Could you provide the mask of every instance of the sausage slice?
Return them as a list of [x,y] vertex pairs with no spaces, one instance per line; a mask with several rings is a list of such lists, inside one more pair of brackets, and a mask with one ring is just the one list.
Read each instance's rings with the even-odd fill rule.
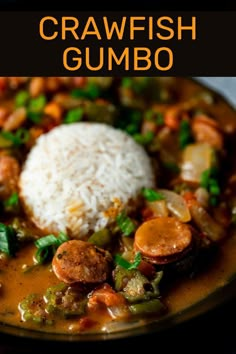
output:
[[137,230],[135,234],[134,247],[136,251],[140,251],[143,256],[148,259],[148,261],[153,263],[160,264],[168,263],[172,261],[176,260],[182,256],[191,248],[192,242],[192,234],[190,229],[188,225],[179,221],[176,217],[160,217],[151,219],[143,223]]
[[102,249],[88,242],[80,240],[69,240],[58,247],[52,261],[52,267],[54,272],[58,279],[68,284],[78,283],[100,283],[105,281],[108,277],[110,273],[110,266],[112,258],[109,253]]

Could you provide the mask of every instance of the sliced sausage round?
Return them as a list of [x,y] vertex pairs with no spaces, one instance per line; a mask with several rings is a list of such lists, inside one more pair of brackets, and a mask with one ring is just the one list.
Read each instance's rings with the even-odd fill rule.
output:
[[185,252],[191,248],[192,240],[192,234],[190,228],[187,224],[181,222],[175,217],[160,217],[151,219],[143,223],[137,230],[135,234],[134,247],[136,251],[140,251],[143,256],[153,263],[159,264],[168,263],[177,259],[182,256]]
[[68,284],[78,283],[97,283],[104,282],[108,277],[110,273],[110,267],[112,258],[108,252],[88,242],[80,240],[69,240],[58,247],[52,261],[52,267],[54,272],[58,279]]

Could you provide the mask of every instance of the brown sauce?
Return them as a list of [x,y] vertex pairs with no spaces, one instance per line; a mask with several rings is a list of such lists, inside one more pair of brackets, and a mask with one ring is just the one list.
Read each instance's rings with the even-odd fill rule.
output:
[[[10,260],[6,268],[0,273],[1,277],[1,282],[3,285],[1,296],[0,317],[1,322],[15,326],[44,331],[64,333],[78,333],[78,320],[72,320],[68,321],[57,319],[56,326],[52,326],[50,325],[45,327],[45,325],[40,326],[36,323],[30,322],[22,322],[21,316],[18,307],[19,303],[29,294],[35,293],[41,295],[45,294],[46,289],[49,287],[60,283],[52,271],[51,266],[30,267],[33,265],[33,260],[35,252],[35,247],[31,245],[21,249],[21,250],[16,256]],[[109,319],[105,312],[101,312],[100,316],[101,318],[101,322]]]
[[222,247],[219,258],[210,266],[197,277],[193,279],[187,279],[183,282],[178,283],[167,296],[167,302],[171,312],[176,313],[200,301],[210,295],[212,292],[225,286],[235,274],[236,270],[235,260],[236,252],[236,235],[234,234],[231,238],[226,241]]
[[[30,293],[44,294],[48,287],[59,283],[58,280],[52,272],[50,266],[40,267],[41,268],[34,267],[29,271],[25,270],[32,265],[32,261],[35,250],[35,247],[31,246],[23,248],[18,254],[16,258],[10,260],[6,269],[1,272],[1,282],[3,286],[1,294],[0,321],[6,324],[32,329],[44,331],[64,333],[77,333],[78,329],[77,324],[77,320],[67,322],[62,320],[57,321],[55,326],[43,326],[39,327],[37,324],[22,322],[20,314],[17,310],[19,302]],[[167,294],[165,301],[168,306],[170,314],[178,313],[205,298],[214,291],[226,285],[231,277],[236,274],[236,266],[235,262],[236,252],[236,233],[224,243],[221,252],[221,256],[211,267],[194,279],[186,279],[177,283]],[[111,321],[105,312],[100,312],[101,321]],[[93,330],[99,330],[100,325]]]

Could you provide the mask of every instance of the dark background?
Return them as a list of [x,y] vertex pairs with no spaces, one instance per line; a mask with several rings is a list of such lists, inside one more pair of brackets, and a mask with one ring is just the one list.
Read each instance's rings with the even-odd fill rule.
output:
[[106,0],[96,1],[60,0],[62,1],[48,0],[39,0],[35,1],[23,0],[0,0],[0,9],[21,10],[57,10],[82,11],[90,10],[94,11],[99,10],[112,11],[116,10],[121,11],[129,10],[133,11],[141,10],[139,11],[147,10],[145,11],[154,10],[189,11],[193,10],[212,11],[221,11],[236,10],[236,2],[232,0],[220,0],[216,1],[212,0],[197,1],[175,0],[120,0],[112,1]]
[[[145,75],[156,76],[236,76],[236,54],[235,48],[236,18],[236,11],[193,11],[183,12],[179,10],[174,12],[168,11],[139,11],[135,10],[109,11],[78,11],[72,10],[68,11],[55,10],[47,11],[0,11],[0,41],[1,45],[0,66],[0,76],[112,76],[141,76]],[[168,15],[172,18],[171,26],[175,35],[169,40],[161,40],[156,37],[149,41],[147,21],[149,17],[153,17],[154,21],[159,17]],[[116,20],[118,23],[125,14],[127,18],[125,30],[122,40],[112,37],[112,43],[106,39],[103,23],[103,16],[107,17],[112,21]],[[79,22],[77,39],[69,33],[64,41],[61,37],[61,21],[64,15],[77,17]],[[169,48],[173,54],[173,65],[167,70],[161,69],[155,62],[157,50],[163,47]],[[112,71],[108,67],[108,50],[110,46],[119,57],[126,47],[129,51],[129,67],[127,72],[124,63],[118,65],[113,62]],[[101,40],[93,36],[88,36],[83,40],[79,37],[91,13],[95,17],[101,36]],[[144,70],[139,69],[143,65],[147,64],[141,60],[137,70],[134,65],[134,48],[140,48],[142,57],[142,48],[148,48],[150,55],[150,66]],[[52,16],[59,22],[54,26],[50,21],[45,24],[46,33],[57,30],[57,37],[52,40],[45,40],[40,36],[39,25],[46,16]],[[136,31],[134,41],[129,36],[129,17],[143,15],[142,26],[145,21],[144,31]],[[78,56],[73,50],[67,57],[70,67],[75,67],[75,71],[67,69],[63,63],[63,53],[69,47],[74,47],[80,51],[81,66],[76,69],[76,63],[72,60]],[[164,69],[168,64],[168,53],[162,52],[157,59]],[[87,48],[89,52],[88,57],[92,65],[102,64],[99,70],[91,70],[86,64],[85,55]],[[191,25],[194,16],[196,20],[196,40],[192,40],[191,31],[185,27]],[[182,40],[177,38],[178,18],[182,18],[182,24],[185,28],[182,34]],[[104,50],[104,59],[100,63],[100,49]],[[159,31],[155,21],[153,22],[155,31]]]

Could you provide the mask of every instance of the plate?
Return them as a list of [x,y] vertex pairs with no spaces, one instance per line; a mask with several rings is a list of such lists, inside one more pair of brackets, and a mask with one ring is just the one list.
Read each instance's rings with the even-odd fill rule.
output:
[[[210,314],[218,308],[228,303],[236,298],[236,273],[232,272],[232,273],[225,283],[207,296],[187,307],[173,314],[168,315],[152,320],[143,319],[128,324],[122,323],[120,328],[116,326],[114,330],[110,333],[91,333],[74,335],[46,333],[36,331],[3,324],[0,325],[0,330],[2,334],[21,339],[37,340],[49,342],[84,343],[111,341],[128,339],[142,336],[153,335],[152,339],[164,335],[163,333],[172,329],[178,328],[182,325],[187,325],[193,321],[204,320],[205,315]],[[232,78],[218,78],[218,82],[214,81],[214,78],[195,78],[194,79],[207,87],[212,88],[231,105],[236,107],[236,101],[232,93],[232,88],[236,87],[236,81]],[[227,82],[230,82],[230,95],[228,96],[229,92],[227,92],[228,86]],[[225,81],[222,87],[222,80],[223,80]]]

